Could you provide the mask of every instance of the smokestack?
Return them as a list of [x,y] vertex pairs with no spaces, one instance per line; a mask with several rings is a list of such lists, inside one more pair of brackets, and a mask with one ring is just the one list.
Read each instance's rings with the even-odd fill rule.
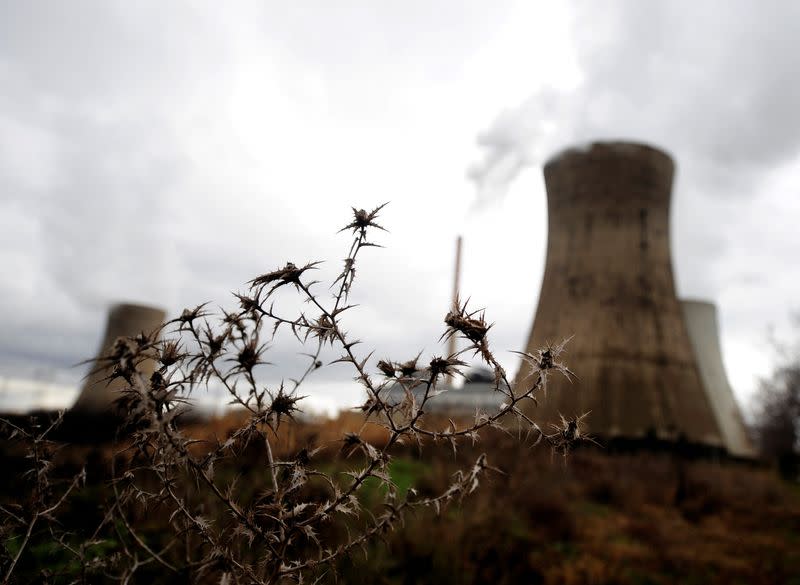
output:
[[[542,423],[557,423],[560,414],[572,416],[592,411],[587,420],[590,432],[602,437],[642,437],[653,434],[668,441],[682,436],[693,442],[722,447],[721,431],[701,380],[675,290],[670,251],[669,213],[674,164],[668,154],[642,143],[604,142],[566,151],[548,161],[544,167],[549,219],[546,265],[537,312],[526,349],[529,353],[569,336],[565,360],[578,379],[571,382],[551,376],[546,397],[542,397],[534,416]],[[531,370],[525,362],[516,375],[515,386],[523,385]]]
[[[122,379],[115,379],[109,382],[107,378],[111,372],[101,358],[108,354],[119,337],[133,337],[142,333],[149,334],[159,328],[166,316],[165,312],[159,308],[130,304],[119,304],[112,307],[109,313],[104,336],[96,358],[80,394],[72,408],[73,412],[88,415],[100,415],[110,413],[113,402],[119,397],[118,391],[125,385]],[[145,360],[140,366],[140,370],[147,375],[153,374],[155,363],[151,360]]]
[[731,454],[742,457],[756,457],[756,452],[748,436],[741,413],[728,380],[722,358],[716,306],[712,303],[696,300],[680,300],[690,339],[698,365],[701,377],[717,419],[726,447]]
[[[458,312],[458,304],[460,289],[461,256],[462,250],[462,236],[458,235],[456,242],[456,249],[454,273],[453,290],[451,307],[451,311]],[[454,335],[450,337],[448,344],[448,355],[451,356],[455,354],[457,349],[456,336]],[[447,378],[447,383],[452,386],[455,377],[449,374]]]

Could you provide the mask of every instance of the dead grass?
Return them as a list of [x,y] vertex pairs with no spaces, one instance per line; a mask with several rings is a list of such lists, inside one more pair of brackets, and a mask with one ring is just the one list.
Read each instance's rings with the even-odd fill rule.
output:
[[[358,552],[338,562],[339,583],[515,583],[570,584],[765,583],[797,583],[800,572],[800,488],[781,481],[772,470],[728,462],[688,461],[664,453],[611,454],[598,449],[579,449],[566,461],[547,450],[529,448],[496,431],[486,431],[476,446],[464,445],[455,455],[448,445],[423,444],[422,451],[410,445],[397,458],[392,480],[415,485],[421,492],[438,493],[452,481],[451,474],[479,452],[485,452],[505,474],[490,474],[464,507],[449,506],[437,516],[433,510],[419,510],[384,537],[385,543],[370,544],[366,556]],[[281,425],[275,449],[287,453],[309,443],[328,446],[317,462],[331,473],[354,464],[342,454],[340,437],[364,422],[357,414],[346,413],[336,419],[309,423],[289,422]],[[69,447],[58,456],[65,475],[82,461],[101,467],[110,448]],[[234,412],[223,418],[200,423],[188,430],[223,439],[241,425],[241,415]],[[265,483],[257,468],[263,454],[253,451],[236,471],[255,486]],[[79,508],[64,511],[71,519],[92,510],[93,502],[82,500]],[[143,518],[144,534],[155,534],[159,525]],[[101,486],[94,492],[98,505],[104,494]],[[5,500],[14,486],[4,483]],[[151,574],[151,582],[161,582]]]
[[[566,465],[561,458],[540,450],[528,450],[500,435],[484,436],[480,446],[507,475],[491,477],[463,509],[455,509],[438,517],[431,513],[419,514],[389,538],[389,553],[369,553],[369,559],[354,561],[350,578],[353,583],[366,574],[377,582],[404,583],[539,583],[552,584],[615,583],[800,583],[800,489],[781,481],[772,470],[724,461],[684,460],[665,454],[612,455],[597,449],[583,449],[573,454]],[[425,447],[424,459],[433,461],[433,482],[443,482],[457,463],[446,449]],[[464,448],[457,457],[470,457],[469,449]]]

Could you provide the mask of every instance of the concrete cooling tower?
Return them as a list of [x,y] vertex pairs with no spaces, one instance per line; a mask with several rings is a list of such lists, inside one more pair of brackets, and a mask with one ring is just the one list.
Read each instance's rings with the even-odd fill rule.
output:
[[[537,312],[526,348],[529,353],[573,335],[563,359],[578,378],[570,382],[557,375],[549,378],[547,394],[532,414],[540,424],[557,423],[560,414],[572,416],[588,412],[589,432],[602,438],[655,436],[669,441],[682,437],[692,442],[723,448],[723,435],[701,379],[675,290],[670,252],[669,211],[674,165],[668,154],[647,145],[622,142],[603,142],[565,151],[548,161],[544,167],[549,219],[546,263]],[[524,361],[514,381],[518,389],[530,379],[531,366]]]
[[696,300],[680,300],[690,339],[698,364],[700,373],[708,396],[716,416],[725,445],[731,454],[740,457],[756,457],[756,452],[750,440],[739,408],[728,380],[722,358],[716,307],[713,303]]
[[[110,373],[101,358],[109,353],[118,337],[133,337],[143,332],[148,334],[157,329],[164,321],[166,314],[163,310],[152,307],[130,304],[119,304],[112,307],[109,314],[103,339],[96,358],[80,394],[72,408],[73,412],[90,415],[107,413],[118,396],[117,391],[123,387],[124,383],[121,379],[115,379],[109,383],[107,378]],[[143,372],[150,374],[154,371],[154,362],[146,361],[140,366]]]

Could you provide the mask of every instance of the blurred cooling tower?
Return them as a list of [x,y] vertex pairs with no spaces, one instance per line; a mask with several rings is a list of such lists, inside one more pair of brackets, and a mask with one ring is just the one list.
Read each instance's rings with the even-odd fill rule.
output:
[[[118,396],[117,392],[123,385],[123,381],[119,379],[108,382],[107,378],[111,372],[105,366],[101,356],[108,355],[118,337],[133,337],[143,333],[148,334],[158,329],[166,317],[166,313],[159,308],[130,304],[119,304],[112,307],[109,314],[103,339],[96,358],[80,394],[72,408],[73,412],[89,415],[102,414],[109,412],[114,401]],[[139,369],[150,375],[154,370],[154,361],[145,361]]]
[[756,453],[747,433],[742,416],[727,377],[722,358],[716,306],[712,303],[696,300],[680,300],[691,342],[698,364],[701,376],[719,425],[725,445],[732,455],[743,457],[755,457]]
[[[541,426],[559,421],[559,415],[572,416],[588,412],[589,432],[603,438],[655,436],[669,441],[682,437],[694,443],[725,447],[718,421],[699,372],[675,290],[670,249],[669,215],[674,163],[668,154],[642,143],[604,142],[567,150],[548,161],[544,168],[548,207],[549,225],[546,264],[538,307],[526,350],[530,352],[573,335],[563,359],[578,376],[571,384],[559,375],[551,376],[546,397],[542,397],[534,416]],[[526,383],[531,370],[524,362],[515,379],[515,387]]]

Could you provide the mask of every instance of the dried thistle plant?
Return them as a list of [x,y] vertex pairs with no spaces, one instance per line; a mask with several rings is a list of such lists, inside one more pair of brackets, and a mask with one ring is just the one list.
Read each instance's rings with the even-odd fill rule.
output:
[[63,421],[63,411],[54,420],[45,426],[34,418],[24,427],[7,420],[0,420],[3,441],[21,444],[25,450],[25,457],[29,462],[29,470],[22,475],[28,491],[19,494],[18,502],[6,502],[0,506],[0,533],[4,544],[0,553],[3,583],[10,582],[18,563],[39,531],[47,531],[55,539],[62,538],[62,531],[54,517],[73,492],[85,483],[86,477],[85,468],[64,481],[52,476],[54,455],[60,444],[50,439],[51,432]]
[[[377,222],[382,205],[368,212],[354,207],[352,220],[342,229],[354,235],[343,268],[330,286],[333,298],[319,294],[312,276],[319,263],[290,263],[252,279],[247,293],[237,294],[238,310],[213,314],[204,304],[187,310],[151,335],[120,343],[105,359],[110,378],[122,378],[126,386],[118,402],[134,430],[114,463],[112,494],[96,536],[115,532],[120,543],[112,564],[103,568],[106,578],[129,582],[135,573],[157,569],[188,580],[227,583],[276,583],[322,575],[340,559],[396,528],[407,511],[426,507],[439,511],[477,489],[484,474],[494,469],[485,454],[454,475],[449,486],[438,494],[421,496],[414,489],[402,490],[392,481],[390,464],[402,445],[441,441],[456,450],[463,441],[477,442],[481,429],[492,427],[508,432],[509,420],[536,444],[543,441],[562,454],[584,438],[579,417],[546,434],[521,407],[545,391],[549,372],[572,373],[558,360],[565,343],[522,357],[536,365],[528,384],[515,392],[490,347],[486,315],[459,301],[446,316],[441,341],[456,337],[467,342],[463,350],[421,362],[421,353],[409,361],[375,360],[372,353],[362,354],[343,324],[360,254],[364,248],[379,246],[370,239],[373,229],[384,230]],[[338,444],[344,463],[336,472],[315,463],[322,447],[309,445],[292,454],[279,457],[275,448],[281,425],[299,414],[303,385],[310,374],[322,366],[321,355],[327,347],[341,352],[333,363],[348,363],[365,394],[361,430],[344,434]],[[466,353],[478,358],[494,371],[494,391],[504,394],[505,402],[497,413],[477,413],[468,423],[437,426],[426,417],[426,403],[445,388],[447,378],[463,374]],[[211,385],[223,387],[231,404],[247,414],[243,423],[226,437],[208,441],[187,436],[179,423],[193,394]],[[309,365],[299,377],[268,388],[259,379],[259,368],[266,363],[272,341],[284,330],[301,343]],[[290,288],[304,303],[301,313],[283,312],[278,294]],[[379,485],[380,507],[366,505],[362,496],[369,485]],[[141,519],[156,515],[159,533],[147,534]],[[137,368],[146,359],[156,359],[157,370],[148,377]],[[376,426],[383,429],[383,441],[369,441],[365,431]],[[403,397],[398,403],[387,398],[399,388]],[[250,463],[254,449],[262,458],[256,467]],[[78,558],[82,550],[64,540]]]

